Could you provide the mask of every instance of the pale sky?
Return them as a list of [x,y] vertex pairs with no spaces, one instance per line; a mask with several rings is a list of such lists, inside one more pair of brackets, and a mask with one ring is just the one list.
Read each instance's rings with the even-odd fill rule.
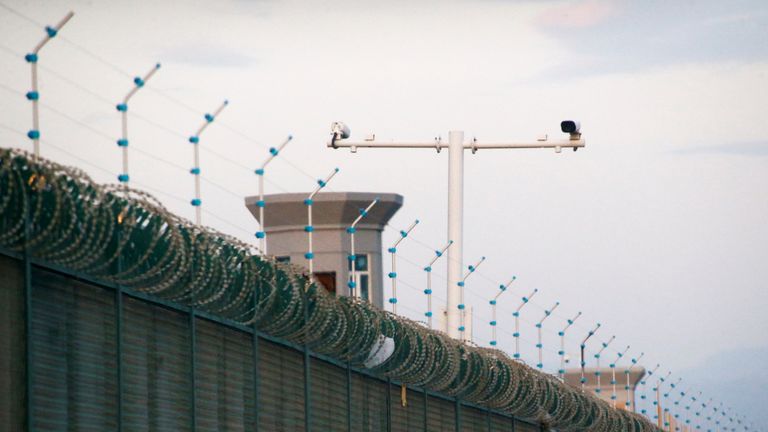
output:
[[[344,120],[358,139],[372,132],[382,139],[429,140],[456,128],[481,141],[532,140],[545,133],[558,138],[561,119],[581,119],[587,148],[578,152],[520,151],[481,151],[465,159],[465,264],[487,255],[487,262],[467,284],[467,300],[475,307],[477,344],[488,344],[487,303],[501,282],[517,274],[516,288],[500,300],[500,346],[512,352],[512,308],[535,287],[541,291],[523,314],[525,358],[534,364],[535,322],[557,300],[562,304],[546,325],[546,370],[556,370],[557,332],[578,310],[584,313],[570,335],[568,352],[575,352],[587,328],[601,321],[600,340],[617,337],[604,359],[629,344],[633,355],[646,352],[646,365],[700,377],[719,375],[714,365],[734,368],[767,384],[766,359],[745,358],[768,348],[768,264],[768,141],[764,127],[768,102],[768,3],[762,1],[627,1],[591,0],[526,2],[495,0],[389,1],[121,1],[0,1],[40,23],[53,24],[71,8],[77,15],[40,54],[41,122],[43,156],[87,170],[98,182],[113,182],[119,170],[119,116],[113,107],[132,86],[132,79],[161,61],[163,67],[130,102],[131,175],[133,186],[153,192],[176,213],[192,218],[191,149],[185,140],[225,98],[232,102],[201,138],[205,223],[251,242],[258,226],[243,205],[242,196],[256,194],[256,178],[252,171],[288,133],[296,137],[267,171],[267,192],[306,191],[336,166],[341,168],[330,189],[401,193],[406,202],[383,236],[386,245],[416,218],[423,221],[400,247],[400,313],[421,320],[424,308],[422,268],[446,238],[447,154],[430,151],[362,150],[357,154],[325,148],[331,121]],[[29,85],[29,68],[22,58],[44,35],[43,30],[0,6],[0,145],[31,149],[30,141],[17,133],[30,129],[30,106],[23,96]],[[733,394],[716,395],[727,404],[749,403]],[[764,392],[754,392],[752,406],[768,406]],[[140,151],[175,162],[181,169],[155,160]],[[100,135],[70,121],[51,108],[91,127]],[[234,164],[210,153],[210,149],[238,163]],[[435,280],[444,283],[444,266]]]

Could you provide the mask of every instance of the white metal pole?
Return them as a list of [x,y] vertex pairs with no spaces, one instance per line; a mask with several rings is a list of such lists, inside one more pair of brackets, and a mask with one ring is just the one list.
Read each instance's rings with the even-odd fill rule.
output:
[[556,302],[554,306],[549,310],[545,310],[545,314],[542,318],[536,325],[538,335],[537,342],[536,346],[538,350],[538,359],[537,368],[541,370],[543,367],[543,354],[542,331],[542,327],[543,323],[559,305],[561,303]]
[[[643,414],[651,420],[651,415],[647,413],[645,401],[646,397],[647,389],[647,379],[653,376],[653,374],[657,371],[661,364],[657,364],[652,370],[648,372],[647,377],[642,379],[639,384],[643,386],[643,393],[640,398],[644,401],[643,406],[641,410],[641,414]],[[632,359],[633,364],[637,363],[637,359]],[[641,358],[644,353],[641,353]]]
[[134,77],[134,87],[127,93],[122,102],[116,105],[116,109],[121,115],[121,119],[122,133],[121,138],[117,141],[117,145],[121,148],[122,158],[122,172],[118,176],[119,182],[123,184],[124,189],[127,189],[127,185],[130,179],[129,175],[128,148],[129,143],[128,136],[128,119],[127,114],[128,106],[128,102],[137,91],[144,86],[147,82],[161,66],[158,62],[150,71],[142,77]]
[[474,273],[479,266],[487,259],[483,256],[474,266],[472,265],[468,266],[468,271],[462,279],[457,284],[459,291],[459,303],[456,310],[460,313],[459,318],[459,325],[458,329],[459,333],[459,338],[462,342],[467,341],[465,333],[466,327],[466,306],[464,302],[465,283],[469,276]]
[[495,347],[497,344],[497,303],[498,299],[508,288],[516,279],[516,276],[512,276],[511,280],[507,284],[503,284],[499,285],[499,291],[493,299],[489,302],[491,306],[492,312],[492,318],[490,324],[492,331],[492,340],[490,341],[490,345]]
[[195,216],[196,224],[200,225],[202,223],[201,218],[201,193],[200,176],[201,172],[200,168],[199,145],[200,137],[202,133],[215,119],[228,104],[228,100],[225,100],[220,107],[215,110],[213,114],[207,113],[204,116],[205,121],[195,134],[189,138],[189,142],[193,145],[193,157],[194,163],[193,167],[190,171],[194,178],[195,197],[191,200],[190,204],[195,208]]
[[521,356],[520,353],[520,331],[519,318],[521,309],[529,302],[538,291],[538,289],[534,289],[528,297],[522,297],[522,302],[513,313],[513,315],[515,318],[515,330],[513,334],[515,341],[515,351],[513,355],[514,358],[519,360]]
[[585,359],[585,353],[586,343],[596,332],[602,326],[598,322],[596,326],[593,330],[589,331],[587,335],[584,339],[580,345],[580,356],[581,376],[580,380],[581,386],[581,391],[584,392],[585,382],[586,384],[585,371],[586,362]]
[[441,249],[435,251],[435,256],[430,262],[424,269],[426,273],[427,277],[427,286],[423,293],[427,296],[427,311],[424,315],[427,317],[428,327],[432,330],[432,319],[433,315],[432,304],[432,285],[431,281],[432,267],[439,258],[444,255],[450,246],[454,243],[453,240],[449,240],[449,242]]
[[33,155],[36,160],[39,156],[39,142],[40,138],[39,117],[39,94],[37,64],[39,57],[39,52],[47,42],[54,38],[64,25],[74,16],[74,12],[70,11],[54,26],[45,26],[46,35],[35,47],[31,53],[25,55],[25,60],[30,64],[31,70],[31,90],[26,93],[26,97],[32,104],[32,128],[26,135],[33,141]]
[[[355,297],[362,294],[356,291],[357,282],[356,273],[356,263],[355,238],[356,226],[368,213],[379,200],[379,198],[375,198],[365,209],[360,209],[360,213],[350,226],[346,230],[350,235],[350,246],[351,252],[348,257],[348,261],[350,269],[350,275],[348,285],[350,297]],[[369,301],[371,299],[363,299]]]
[[419,222],[417,218],[406,231],[401,229],[399,238],[396,241],[388,250],[391,255],[392,269],[388,275],[392,282],[392,296],[389,300],[389,302],[392,306],[392,312],[397,315],[397,280],[396,257],[398,245],[406,238]]
[[611,381],[612,391],[611,395],[612,407],[616,409],[617,390],[616,371],[615,369],[617,364],[623,357],[627,353],[630,348],[630,345],[627,345],[623,352],[619,352],[616,358],[613,362],[609,364],[611,371]]
[[263,255],[267,255],[265,220],[265,214],[264,210],[265,206],[264,195],[264,176],[266,167],[293,138],[290,134],[277,148],[271,147],[269,150],[270,155],[261,166],[261,167],[255,170],[255,174],[259,177],[259,201],[257,201],[257,205],[259,208],[259,213],[260,231],[256,232],[256,238],[258,238],[260,243],[260,248]]
[[463,260],[463,185],[464,135],[463,131],[449,131],[448,210],[448,238],[454,240],[454,247],[448,250],[448,271],[446,315],[446,333],[453,338],[463,338],[463,332],[460,328],[463,315],[457,306],[461,303],[461,288],[459,284],[462,276]]
[[565,381],[565,334],[566,332],[582,314],[582,312],[578,312],[572,319],[567,320],[567,324],[558,334],[560,337],[560,349],[558,353],[560,357],[560,366],[559,373],[561,380]]
[[310,276],[314,274],[313,261],[314,261],[313,240],[313,232],[314,230],[312,208],[314,201],[313,201],[316,194],[327,185],[330,180],[339,172],[339,168],[335,168],[325,179],[317,179],[317,186],[304,201],[304,203],[307,207],[308,213],[308,223],[305,227],[308,237],[308,252],[304,255],[308,262]]
[[602,353],[611,343],[615,339],[615,335],[610,338],[608,342],[603,342],[600,349],[594,356],[596,360],[596,369],[595,373],[597,384],[595,391],[598,395],[602,391],[601,386],[601,377],[602,373],[600,369],[600,361]]

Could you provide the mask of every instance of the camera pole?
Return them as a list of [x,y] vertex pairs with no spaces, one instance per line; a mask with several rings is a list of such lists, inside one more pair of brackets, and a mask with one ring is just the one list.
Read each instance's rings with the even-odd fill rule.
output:
[[462,314],[458,306],[461,302],[461,291],[458,283],[462,278],[463,258],[463,182],[464,150],[470,150],[474,153],[481,149],[553,149],[559,153],[564,148],[578,149],[585,146],[585,142],[581,137],[578,122],[565,121],[560,124],[563,131],[570,134],[570,138],[563,140],[550,140],[545,136],[533,142],[480,143],[475,139],[464,143],[464,131],[450,131],[448,143],[444,143],[440,137],[430,142],[378,142],[374,139],[357,142],[348,141],[349,129],[341,122],[334,123],[330,141],[326,145],[335,149],[343,147],[355,152],[360,148],[391,148],[400,149],[411,148],[434,149],[438,152],[445,148],[449,149],[448,208],[448,238],[454,240],[454,247],[448,250],[447,307],[446,329],[449,336],[456,338],[461,337],[460,324]]

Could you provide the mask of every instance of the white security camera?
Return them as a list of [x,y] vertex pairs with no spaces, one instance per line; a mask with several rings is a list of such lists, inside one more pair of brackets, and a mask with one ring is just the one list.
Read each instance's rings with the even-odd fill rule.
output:
[[580,134],[580,128],[581,126],[579,121],[567,120],[561,121],[561,128],[562,132],[567,133],[571,135],[575,135]]
[[339,139],[346,139],[350,137],[350,130],[348,126],[342,122],[334,122],[332,125],[332,134],[331,141],[332,147],[336,148],[335,141]]

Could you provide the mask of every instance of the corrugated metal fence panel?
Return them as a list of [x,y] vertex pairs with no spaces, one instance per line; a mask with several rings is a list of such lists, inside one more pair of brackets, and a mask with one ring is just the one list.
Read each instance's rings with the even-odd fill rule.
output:
[[322,360],[312,359],[310,364],[311,368],[310,378],[311,384],[311,390],[312,430],[319,431],[347,431],[347,382],[346,370]]
[[191,429],[190,344],[188,316],[142,301],[124,297],[123,306],[123,430],[163,430],[186,431]]
[[89,286],[45,271],[34,271],[35,287],[33,291],[32,347],[33,355],[33,407],[34,429],[52,431],[62,430],[95,431],[115,430],[117,426],[116,345],[114,295],[100,288]]
[[242,432],[254,430],[255,415],[253,377],[253,354],[252,335],[201,319],[196,319],[196,423],[198,431],[229,431]]
[[455,402],[431,396],[427,402],[428,431],[433,432],[454,431],[456,430],[455,419]]
[[24,283],[23,268],[20,261],[0,255],[0,431],[14,431],[23,430],[24,426],[26,389],[25,372],[25,320]]
[[402,387],[397,385],[392,385],[390,389],[390,396],[392,403],[392,432],[407,431],[422,431],[424,427],[424,393],[408,389],[406,393],[406,406],[403,406],[402,393]]
[[496,414],[491,414],[491,432],[510,432],[514,430],[513,419],[510,417],[506,417]]
[[387,414],[386,400],[387,384],[378,380],[359,375],[354,375],[352,382],[352,430],[357,431],[386,431],[387,427]]
[[265,431],[304,431],[304,397],[303,356],[301,352],[266,341],[261,340],[259,344],[259,394],[258,407],[259,429]]
[[517,420],[515,422],[515,432],[539,432],[541,431],[540,427],[524,422]]
[[486,412],[467,406],[461,406],[461,426],[460,430],[463,432],[488,432],[488,418]]

